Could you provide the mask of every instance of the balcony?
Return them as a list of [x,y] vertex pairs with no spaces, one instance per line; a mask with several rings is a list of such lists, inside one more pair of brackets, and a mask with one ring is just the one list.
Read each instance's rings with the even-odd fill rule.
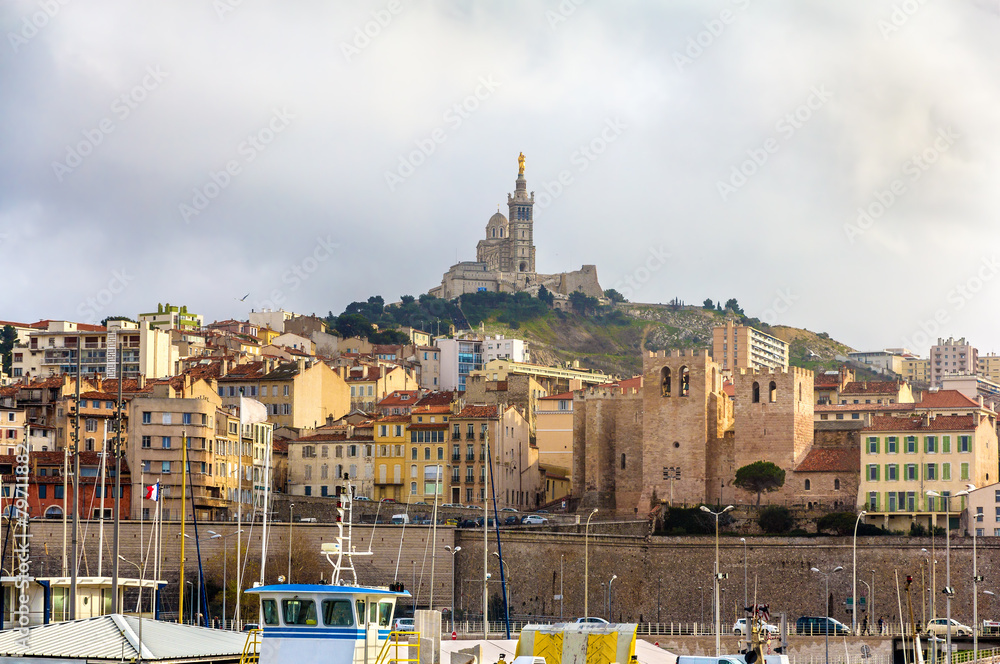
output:
[[469,462],[474,462],[476,459],[475,454],[469,454],[467,455],[466,456],[466,461]]
[[473,433],[467,433],[466,438],[467,441],[474,441],[475,439],[475,434]]
[[461,461],[461,454],[454,454],[450,457],[453,462],[457,462]]

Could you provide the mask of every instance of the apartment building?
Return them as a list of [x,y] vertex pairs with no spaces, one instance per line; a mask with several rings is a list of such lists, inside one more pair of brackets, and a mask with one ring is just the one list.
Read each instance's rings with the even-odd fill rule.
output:
[[373,423],[373,438],[375,446],[375,458],[374,499],[390,498],[398,502],[404,502],[410,493],[405,490],[407,480],[405,475],[408,428],[411,420],[408,407],[407,412],[403,414],[384,415]]
[[[962,415],[936,414],[931,409],[910,417],[875,417],[870,425],[862,430],[861,476],[858,505],[869,513],[868,520],[893,530],[907,530],[913,521],[928,527],[939,524],[947,517],[953,527],[958,527],[958,516],[965,507],[964,499],[954,498],[947,504],[945,497],[954,496],[968,484],[985,485],[998,477],[996,415],[977,411]],[[931,489],[942,497],[926,496]]]
[[[62,452],[49,451],[31,454],[29,462],[28,489],[28,512],[32,518],[60,518],[63,514],[72,515],[72,490],[67,488],[64,473],[64,456]],[[79,483],[81,519],[100,518],[102,510],[105,518],[113,516],[116,469],[113,459],[94,452],[82,452],[79,459],[80,475]],[[11,488],[18,482],[16,455],[1,455],[0,460],[0,473],[3,485],[3,496],[8,499],[12,494]],[[128,507],[132,497],[131,478],[128,464],[123,460],[121,467],[122,518],[129,519]]]
[[419,385],[422,389],[434,390],[441,389],[440,380],[440,350],[437,346],[423,345],[416,345],[409,359],[418,366],[417,377]]
[[[140,375],[150,378],[169,376],[173,374],[178,356],[168,332],[151,328],[148,322],[138,324],[122,320],[109,321],[107,327],[64,321],[48,321],[37,322],[25,346],[17,345],[13,350],[12,375],[16,378],[42,378],[66,374],[75,375],[78,351],[80,355],[82,375],[101,378],[115,376],[120,365],[122,375],[131,379]],[[122,345],[121,357],[117,359],[117,345]]]
[[503,359],[515,362],[529,362],[530,356],[526,343],[522,340],[509,339],[499,335],[484,338],[476,335],[466,335],[454,338],[438,338],[435,342],[440,351],[440,389],[465,391],[467,376],[474,371],[482,369],[484,364],[493,360]]
[[550,470],[563,469],[567,481],[571,481],[573,446],[573,392],[542,397],[538,400],[535,412],[535,437],[539,458],[539,463]]
[[715,362],[721,365],[722,371],[731,371],[743,368],[749,369],[772,368],[788,368],[788,344],[782,340],[749,326],[736,325],[731,318],[724,325],[713,327],[713,349],[712,356]]
[[1000,537],[1000,483],[994,483],[972,490],[969,494],[965,511],[962,517],[962,530],[971,533],[974,527],[976,537]]
[[957,340],[951,337],[947,339],[938,338],[938,343],[930,348],[929,364],[931,375],[931,386],[940,387],[942,377],[949,374],[976,374],[979,369],[978,350],[969,344],[964,337]]
[[374,485],[375,444],[368,427],[362,426],[358,428],[349,425],[344,431],[328,431],[301,437],[288,442],[288,493],[292,495],[313,496],[333,496],[337,485],[341,483],[346,473],[356,485],[358,495],[369,497],[373,495]]
[[[902,375],[905,380],[911,384],[916,383],[926,385],[930,384],[930,361],[926,358],[909,357],[904,359],[902,363]],[[998,365],[998,371],[1000,371],[1000,365]]]
[[448,428],[453,409],[451,403],[441,404],[439,399],[424,397],[411,411],[409,424],[406,428],[409,439],[409,471],[407,475],[409,485],[406,496],[407,502],[447,502],[450,487],[448,471],[455,467],[447,460]]
[[417,390],[419,386],[414,376],[403,367],[386,364],[375,366],[363,364],[356,367],[341,367],[343,377],[350,390],[350,403],[352,409],[358,409],[368,413],[375,413],[379,402],[393,392]]
[[178,306],[158,303],[156,312],[142,313],[137,316],[139,323],[148,322],[150,327],[154,329],[175,329],[189,331],[196,331],[202,328],[204,320],[203,316],[189,312],[186,306]]
[[234,367],[218,378],[218,393],[225,405],[238,405],[240,395],[256,399],[268,407],[268,421],[279,427],[290,427],[296,429],[313,428],[330,418],[338,419],[350,411],[350,400],[348,386],[339,374],[322,362],[302,358],[295,361],[277,365],[271,361],[260,361]]

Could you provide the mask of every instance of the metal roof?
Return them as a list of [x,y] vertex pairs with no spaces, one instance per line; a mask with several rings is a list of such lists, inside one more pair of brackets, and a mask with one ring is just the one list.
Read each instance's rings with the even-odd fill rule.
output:
[[273,584],[244,590],[244,594],[266,592],[339,593],[346,593],[376,595],[410,596],[409,591],[398,592],[383,588],[356,586],[341,586],[317,584]]
[[92,618],[28,627],[27,646],[19,644],[22,636],[16,628],[0,632],[0,656],[51,657],[74,659],[123,661],[136,658],[141,644],[142,659],[164,661],[197,659],[219,657],[230,659],[240,657],[246,641],[246,634],[242,633],[146,619],[141,620],[142,638],[139,642],[140,618],[118,614],[110,614]]

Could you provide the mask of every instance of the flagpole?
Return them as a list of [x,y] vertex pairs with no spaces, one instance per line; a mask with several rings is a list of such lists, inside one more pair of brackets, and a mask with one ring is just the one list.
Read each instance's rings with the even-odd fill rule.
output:
[[240,628],[241,610],[241,592],[242,586],[243,558],[241,546],[242,518],[242,424],[244,416],[242,391],[239,398],[239,423],[236,445],[238,460],[237,493],[237,576],[235,626]]

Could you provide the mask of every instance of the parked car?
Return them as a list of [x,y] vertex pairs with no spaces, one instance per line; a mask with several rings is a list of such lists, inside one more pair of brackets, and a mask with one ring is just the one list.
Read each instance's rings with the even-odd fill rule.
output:
[[414,622],[414,618],[396,618],[393,623],[393,631],[414,631],[415,626]]
[[458,527],[463,528],[476,528],[477,524],[476,520],[472,519],[463,519],[458,523]]
[[499,510],[502,512],[513,512],[517,513],[515,512],[519,511],[514,508],[506,507]]
[[[745,636],[747,633],[747,619],[742,618],[737,620],[733,627],[733,634],[739,636]],[[779,630],[777,626],[763,622],[763,629],[769,634],[778,634]]]
[[534,514],[526,515],[521,521],[522,524],[531,525],[538,525],[547,523],[548,519],[544,517]]
[[424,501],[418,501],[412,504],[416,505],[428,505],[428,503]]
[[395,499],[391,498],[385,498],[381,499],[382,504],[383,503],[394,503],[396,502]]
[[459,525],[459,521],[457,519],[453,518],[449,518],[444,520],[443,525],[454,526],[455,526]]
[[241,631],[248,632],[252,630],[260,629],[259,624],[257,623],[245,623]]
[[442,508],[460,508],[464,507],[460,504],[456,503],[446,503],[441,505]]
[[406,514],[396,514],[391,517],[391,523],[395,525],[400,525],[407,524],[411,522],[411,518]]
[[540,509],[535,511],[536,514],[549,514],[549,511],[544,509]]
[[579,617],[573,622],[578,623],[601,624],[609,624],[607,620],[597,617]]
[[371,500],[370,498],[363,496],[356,496],[352,499],[356,501],[366,502],[370,502]]
[[[931,636],[945,636],[947,633],[948,618],[938,618],[927,622],[925,633]],[[960,623],[957,620],[951,619],[951,632],[953,636],[967,636],[972,635],[972,631],[971,627]]]
[[503,523],[505,526],[520,525],[520,519],[516,516],[511,515],[506,518]]
[[482,506],[472,505],[466,505],[465,508],[466,509],[483,510]]
[[851,635],[851,629],[836,619],[825,617],[800,617],[796,622],[796,634],[801,635],[821,635],[825,634],[842,635]]

